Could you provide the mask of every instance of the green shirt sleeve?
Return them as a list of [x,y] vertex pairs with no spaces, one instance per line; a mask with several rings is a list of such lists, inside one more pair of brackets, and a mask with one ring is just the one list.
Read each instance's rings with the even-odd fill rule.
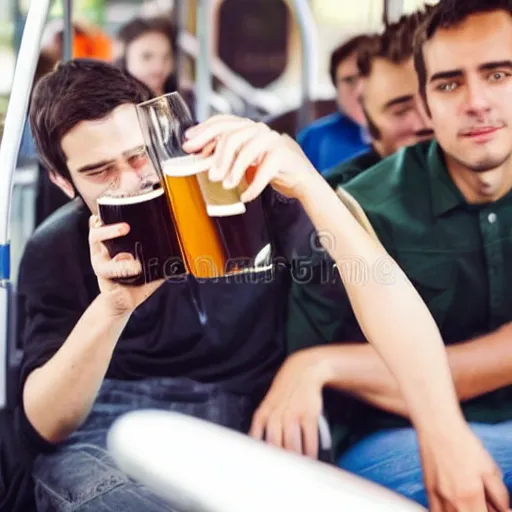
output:
[[[350,302],[338,272],[333,261],[325,254],[322,259],[313,264],[311,275],[307,282],[294,279],[289,296],[288,310],[287,337],[288,349],[290,353],[310,347],[336,342],[351,342],[366,341],[353,312]],[[373,279],[377,276],[378,269],[370,268],[363,260],[354,258],[343,262],[345,275],[354,282],[364,285],[364,280]],[[370,212],[366,212],[377,234],[389,252],[391,248],[389,242],[384,242],[388,238],[382,222]]]

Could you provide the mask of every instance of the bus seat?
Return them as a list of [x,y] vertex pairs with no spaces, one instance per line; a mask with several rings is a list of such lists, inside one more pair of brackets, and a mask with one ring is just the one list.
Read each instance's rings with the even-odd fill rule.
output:
[[375,512],[407,512],[424,511],[424,508],[391,491],[334,467],[275,447],[223,427],[178,413],[148,410],[130,413],[119,419],[109,432],[107,444],[110,452],[121,470],[167,500],[178,512],[252,512],[293,510],[297,512],[337,512],[341,510],[371,510]]
[[[299,107],[273,116],[267,116],[262,121],[276,131],[280,133],[285,133],[293,138],[295,138],[297,134],[298,119],[299,113]],[[317,100],[312,103],[311,110],[312,119],[315,120],[330,114],[336,112],[337,108],[335,100]]]

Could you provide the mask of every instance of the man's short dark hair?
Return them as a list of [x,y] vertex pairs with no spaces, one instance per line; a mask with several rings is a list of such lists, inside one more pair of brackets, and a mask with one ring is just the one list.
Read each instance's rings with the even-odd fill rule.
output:
[[419,10],[409,15],[403,15],[397,22],[387,25],[383,33],[372,36],[369,43],[364,46],[359,55],[357,64],[359,71],[363,77],[368,77],[371,73],[373,61],[377,58],[381,58],[396,64],[400,64],[413,57],[413,44],[416,31],[432,9],[432,7],[427,7],[423,10]]
[[122,104],[136,104],[151,98],[152,94],[148,88],[122,70],[104,62],[86,59],[76,59],[64,64],[59,64],[54,71],[42,78],[34,89],[30,110],[30,123],[41,161],[48,171],[56,173],[72,182],[61,145],[62,138],[80,122],[104,118]]
[[353,37],[334,50],[331,55],[329,72],[331,77],[332,82],[336,87],[336,72],[339,65],[361,49],[363,45],[368,42],[368,36],[363,34]]
[[423,52],[424,44],[433,37],[438,30],[443,29],[449,29],[459,25],[472,15],[502,10],[512,14],[512,0],[441,0],[431,11],[427,18],[417,31],[414,43],[414,61],[415,67],[418,77],[420,92],[423,99],[428,110],[426,99],[426,67]]

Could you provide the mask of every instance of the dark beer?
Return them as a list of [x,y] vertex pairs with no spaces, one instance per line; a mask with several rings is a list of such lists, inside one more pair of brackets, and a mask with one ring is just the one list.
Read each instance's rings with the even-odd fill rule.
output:
[[142,272],[139,276],[118,278],[117,281],[124,284],[138,285],[159,279],[180,276],[186,273],[182,257],[178,238],[174,228],[164,189],[159,186],[152,186],[133,195],[122,195],[106,194],[98,199],[99,214],[104,224],[112,224],[124,222],[130,226],[130,230],[127,235],[104,242],[111,257],[121,253],[130,253],[142,263]]

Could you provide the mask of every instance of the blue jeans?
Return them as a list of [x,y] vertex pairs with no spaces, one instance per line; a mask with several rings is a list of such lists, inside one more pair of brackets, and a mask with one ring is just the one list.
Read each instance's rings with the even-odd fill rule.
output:
[[[338,461],[338,465],[342,468],[397,492],[416,502],[428,507],[427,495],[424,486],[418,445],[415,430],[411,428],[379,431],[370,435],[357,443],[345,452]],[[504,481],[510,494],[512,491],[512,421],[493,425],[487,424],[470,424],[473,431],[481,441],[502,472]]]
[[[249,428],[255,406],[247,396],[234,395],[213,384],[203,384],[185,379],[150,379],[141,381],[119,381],[105,380],[92,410],[85,424],[66,441],[53,455],[38,457],[34,468],[35,494],[38,511],[79,512],[145,512],[172,511],[169,505],[146,488],[130,479],[118,469],[106,449],[106,440],[109,429],[116,419],[127,412],[144,409],[159,409],[179,412],[207,420],[246,433]],[[196,447],[190,446],[192,452]]]

